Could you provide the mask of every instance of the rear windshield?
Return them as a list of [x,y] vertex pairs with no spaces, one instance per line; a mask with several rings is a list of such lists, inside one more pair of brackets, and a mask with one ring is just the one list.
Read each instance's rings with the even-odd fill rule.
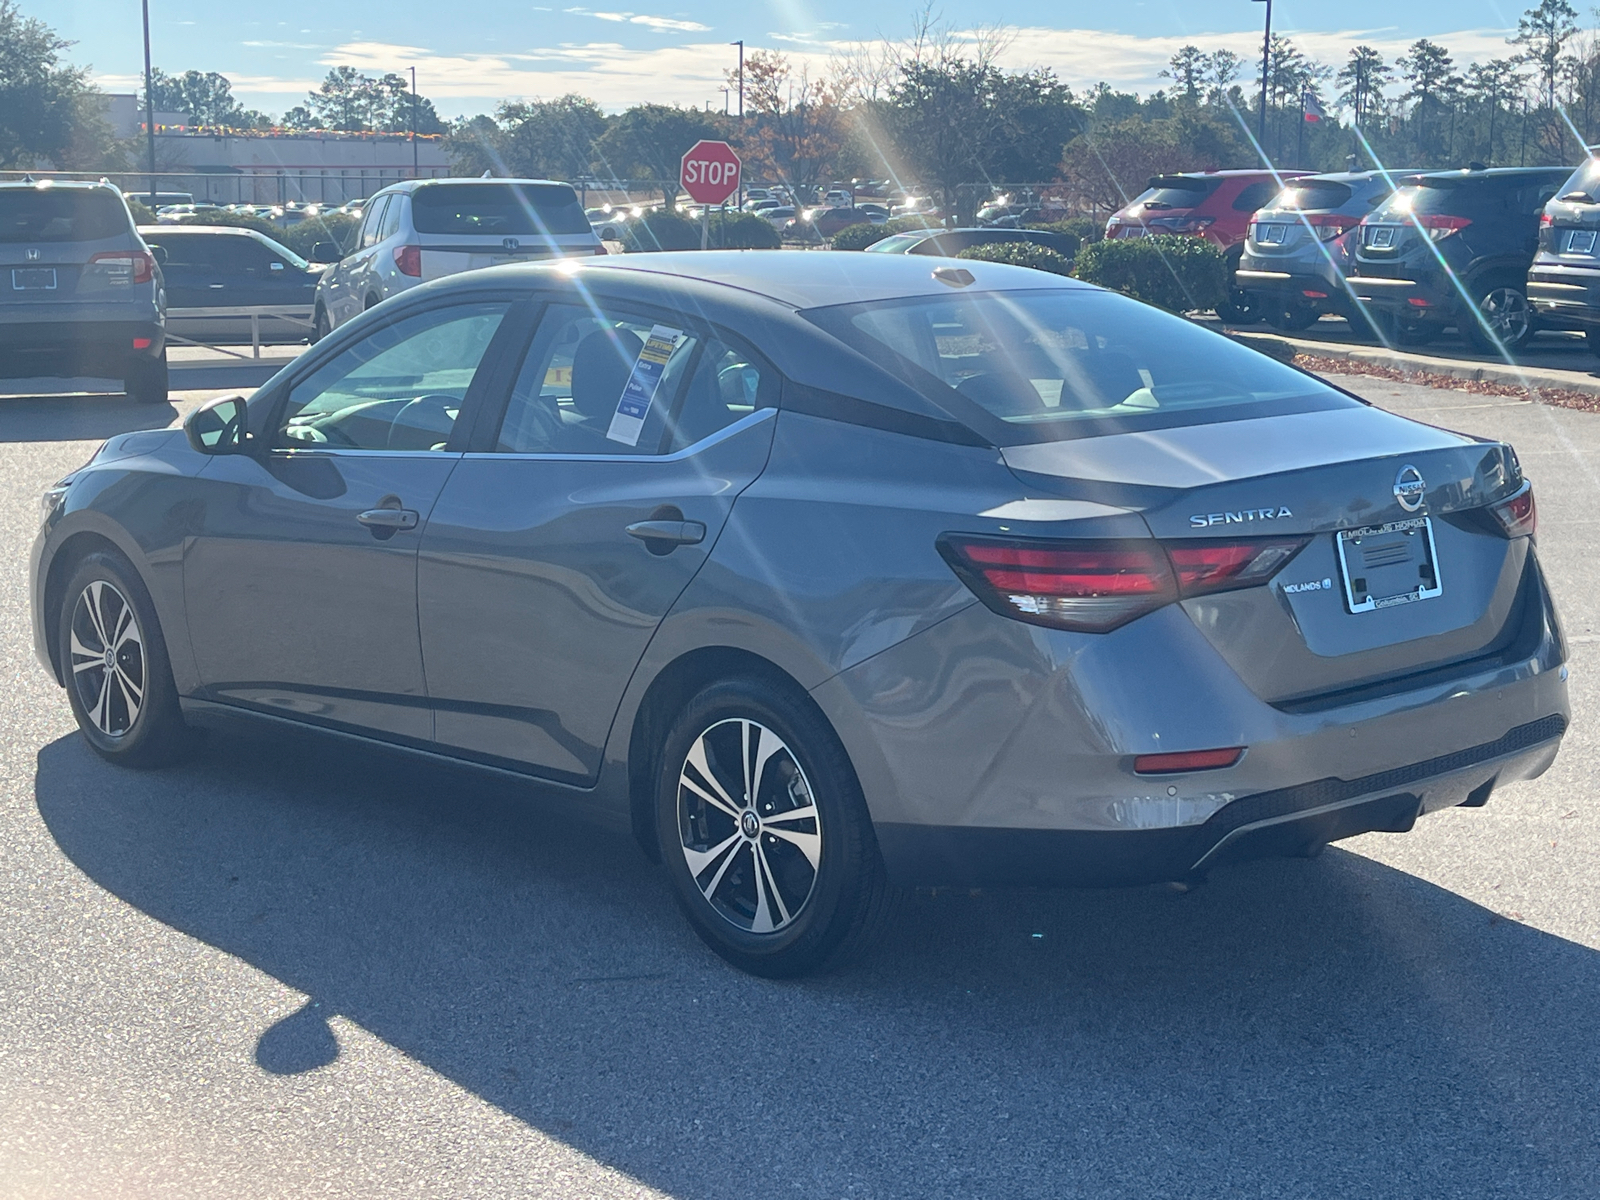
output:
[[1184,319],[1110,292],[1077,289],[982,293],[834,307],[807,312],[813,322],[910,383],[932,401],[999,445],[1015,444],[1239,420],[1317,410],[1359,406],[1359,402],[1294,369]]
[[902,253],[923,240],[926,235],[920,234],[900,234],[890,236],[872,244],[866,248],[870,251],[884,253]]
[[553,235],[591,233],[590,225],[573,189],[561,184],[475,184],[421,186],[412,194],[413,222],[418,233],[470,235]]
[[60,190],[41,188],[0,190],[0,244],[91,241],[131,233],[131,220],[124,202],[111,191]]
[[1151,180],[1147,190],[1138,197],[1136,202],[1141,203],[1147,208],[1186,208],[1195,206],[1214,191],[1221,181],[1216,178],[1158,177]]
[[1597,199],[1597,190],[1600,190],[1600,159],[1590,158],[1578,167],[1556,193],[1558,197],[1574,192],[1584,192]]
[[1337,210],[1352,198],[1352,189],[1345,184],[1331,181],[1320,181],[1289,186],[1280,191],[1267,207],[1276,210],[1307,211],[1322,211]]

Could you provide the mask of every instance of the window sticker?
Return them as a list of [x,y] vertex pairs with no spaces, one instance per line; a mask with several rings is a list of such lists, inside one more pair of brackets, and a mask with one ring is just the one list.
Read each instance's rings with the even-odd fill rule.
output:
[[652,329],[625,386],[606,436],[610,440],[636,447],[646,417],[662,378],[665,367],[682,336],[682,331],[656,325]]

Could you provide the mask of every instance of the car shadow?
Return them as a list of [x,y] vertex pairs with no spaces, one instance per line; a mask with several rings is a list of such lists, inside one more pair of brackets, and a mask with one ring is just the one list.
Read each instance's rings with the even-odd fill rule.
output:
[[122,394],[76,394],[56,396],[0,397],[0,442],[38,442],[102,440],[121,433],[170,427],[178,418],[178,411],[171,403],[146,405],[137,404]]
[[39,752],[36,806],[59,847],[91,880],[147,915],[267,972],[309,999],[238,1052],[274,1075],[313,1071],[337,1059],[336,1013],[522,1121],[675,1197],[821,1196],[1579,1196],[1600,1176],[1599,953],[1499,916],[1424,881],[1351,853],[1239,867],[1184,895],[1171,889],[909,896],[872,956],[840,975],[788,983],[751,979],[725,967],[697,942],[673,908],[665,882],[626,835],[591,829],[533,790],[300,736],[272,742],[217,737],[193,764],[151,775],[110,768],[71,735]]

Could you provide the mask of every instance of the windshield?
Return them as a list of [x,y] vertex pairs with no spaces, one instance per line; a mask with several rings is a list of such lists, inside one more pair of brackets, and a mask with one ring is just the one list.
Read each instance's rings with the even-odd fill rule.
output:
[[935,403],[1001,445],[1211,423],[1360,405],[1318,380],[1189,321],[1116,294],[1085,289],[985,293],[833,307],[806,313],[813,322],[910,383]]
[[0,244],[93,241],[130,233],[132,226],[126,204],[111,190],[59,190],[47,188],[0,189]]
[[591,233],[590,226],[573,188],[559,184],[470,184],[422,186],[413,193],[413,223],[418,233],[470,235],[551,235]]
[[1302,211],[1317,211],[1336,210],[1349,201],[1352,195],[1352,189],[1345,184],[1331,181],[1320,181],[1303,183],[1284,188],[1266,207],[1275,210]]
[[887,237],[870,245],[866,249],[871,252],[884,253],[902,253],[925,238],[927,234],[900,234]]
[[1150,187],[1135,200],[1148,209],[1175,208],[1188,208],[1197,205],[1214,191],[1221,181],[1217,178],[1159,177],[1150,181]]

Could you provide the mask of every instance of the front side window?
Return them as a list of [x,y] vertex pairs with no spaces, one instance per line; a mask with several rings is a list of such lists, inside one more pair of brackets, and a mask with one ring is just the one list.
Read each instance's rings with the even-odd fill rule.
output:
[[402,451],[442,451],[449,439],[470,386],[509,305],[505,301],[454,305],[411,316],[378,330],[341,352],[292,388],[273,443],[280,448],[318,448]]
[[1239,420],[1360,404],[1311,377],[1183,319],[1121,296],[1085,288],[983,293],[951,297],[923,297],[885,304],[839,306],[806,312],[807,318],[911,384],[936,404],[1000,445]]

